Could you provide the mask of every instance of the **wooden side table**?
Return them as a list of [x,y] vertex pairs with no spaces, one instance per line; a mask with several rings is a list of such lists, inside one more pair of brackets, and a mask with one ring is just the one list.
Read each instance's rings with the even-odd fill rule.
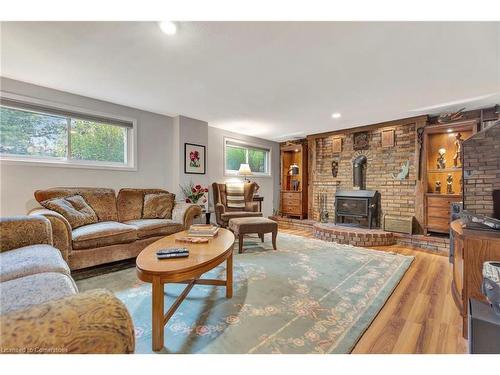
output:
[[253,197],[253,201],[256,202],[258,202],[259,206],[259,212],[262,212],[262,203],[264,199],[264,197],[263,196],[255,195]]
[[211,216],[212,211],[211,213],[211,211],[207,211],[203,210],[202,213],[202,215],[205,215],[205,222],[207,225],[210,224]]

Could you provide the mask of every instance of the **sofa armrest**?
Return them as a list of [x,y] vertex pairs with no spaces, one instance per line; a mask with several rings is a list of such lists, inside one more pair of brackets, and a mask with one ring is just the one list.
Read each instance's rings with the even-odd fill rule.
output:
[[26,246],[38,244],[44,244],[53,245],[53,239],[52,235],[51,224],[49,220],[43,217],[37,216],[15,216],[11,217],[0,218],[0,235],[1,239],[0,244],[0,252],[6,251]]
[[34,306],[27,309],[6,314],[0,316],[0,352],[6,353],[133,353],[135,345],[134,329],[131,317],[123,303],[110,292],[103,289],[98,289]]
[[48,209],[42,208],[35,208],[29,212],[29,215],[36,215],[41,216],[46,218],[50,221],[52,228],[53,243],[56,248],[60,250],[64,260],[67,262],[68,258],[72,251],[72,229],[69,223],[65,217],[58,213],[54,211]]
[[188,229],[192,224],[195,217],[201,216],[201,209],[199,205],[180,202],[176,202],[173,209],[172,214],[172,221],[183,224],[183,229]]

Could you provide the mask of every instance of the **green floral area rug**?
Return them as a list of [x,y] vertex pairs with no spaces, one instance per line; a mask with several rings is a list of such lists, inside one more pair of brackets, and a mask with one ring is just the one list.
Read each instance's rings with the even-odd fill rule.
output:
[[[164,353],[349,353],[380,310],[411,264],[413,257],[349,246],[286,234],[278,234],[278,251],[273,251],[269,237],[264,244],[257,238],[247,238],[244,244],[245,252],[239,255],[235,244],[234,271],[234,291],[232,299],[225,299],[225,287],[196,285],[165,327],[165,342]],[[78,281],[80,291],[98,288],[107,288],[114,292],[126,305],[134,321],[136,338],[136,353],[152,353],[151,314],[151,284],[141,282],[136,278],[135,267]],[[165,310],[183,290],[184,284],[166,284]],[[225,278],[225,263],[205,275],[211,278]]]

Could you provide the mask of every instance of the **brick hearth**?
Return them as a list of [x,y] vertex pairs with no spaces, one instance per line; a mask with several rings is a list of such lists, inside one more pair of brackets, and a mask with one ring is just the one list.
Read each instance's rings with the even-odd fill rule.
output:
[[341,226],[330,223],[315,223],[313,226],[313,232],[314,236],[325,241],[336,242],[342,244],[347,244],[364,247],[394,245],[396,242],[395,238],[392,232],[387,232],[380,230],[346,226]]
[[[349,230],[353,233],[364,231],[372,236],[369,241],[362,241],[360,237],[350,237],[353,241],[357,241],[356,246],[366,247],[379,246],[381,245],[367,244],[363,245],[361,242],[370,243],[373,238],[373,233],[383,233],[392,235],[394,241],[390,244],[397,244],[406,247],[423,249],[447,256],[449,251],[449,238],[442,236],[408,235],[410,234],[387,232],[379,230],[372,230],[361,228],[357,228],[342,226],[336,226],[332,223],[322,224],[313,220],[304,220],[294,219],[278,216],[270,216],[269,218],[278,222],[280,227],[288,229],[310,230],[317,238],[328,241],[332,241],[340,243],[350,243],[354,245],[354,242],[340,242],[346,240],[345,235],[336,233],[334,238],[332,232],[328,233],[327,230],[334,227],[338,228],[342,231]],[[318,231],[314,228],[321,225],[326,226],[325,231]]]

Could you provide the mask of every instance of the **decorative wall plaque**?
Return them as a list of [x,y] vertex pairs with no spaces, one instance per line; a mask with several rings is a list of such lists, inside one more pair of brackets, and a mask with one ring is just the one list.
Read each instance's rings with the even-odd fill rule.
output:
[[334,153],[338,153],[342,152],[342,138],[338,137],[334,138],[333,137],[332,144],[332,152]]
[[388,130],[384,130],[381,132],[382,146],[384,148],[394,147],[395,142],[394,141],[394,133],[395,135],[394,129],[386,129]]
[[357,132],[359,133],[354,133],[353,140],[353,149],[356,150],[361,150],[368,149],[369,145],[369,133],[367,132]]

